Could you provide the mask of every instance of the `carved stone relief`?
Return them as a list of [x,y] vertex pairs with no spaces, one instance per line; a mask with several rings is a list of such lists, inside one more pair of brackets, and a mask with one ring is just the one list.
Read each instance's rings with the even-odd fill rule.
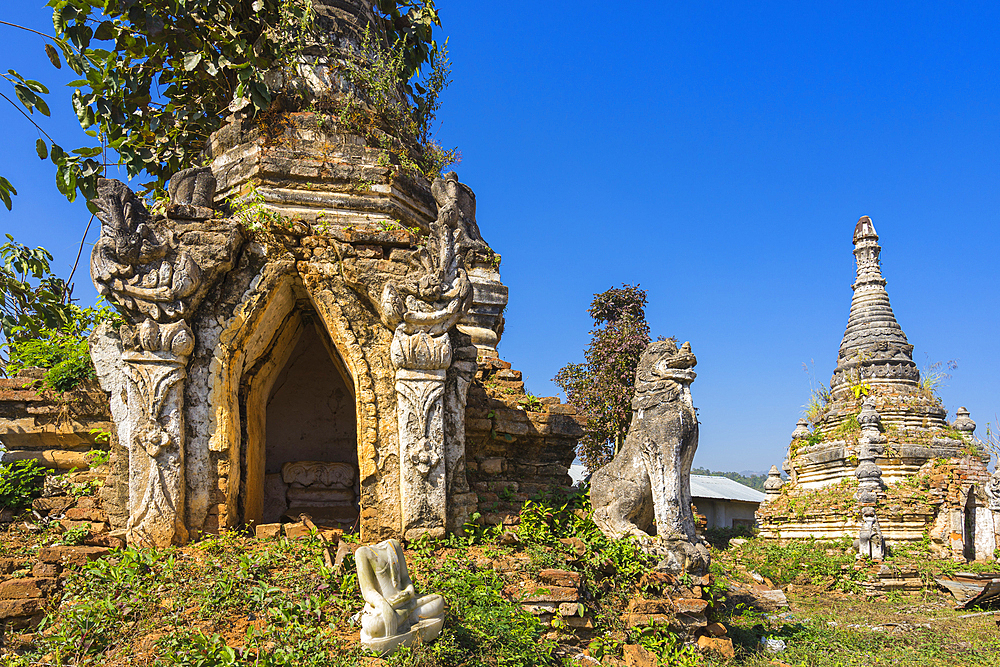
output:
[[[127,537],[130,543],[159,547],[186,541],[188,534],[185,524],[185,452],[184,385],[188,360],[196,344],[187,320],[206,290],[202,266],[179,242],[172,228],[164,218],[152,218],[140,198],[121,181],[102,179],[98,181],[98,195],[94,200],[103,228],[91,255],[91,273],[98,290],[125,314],[126,324],[116,333],[103,326],[91,340],[101,385],[119,398],[111,405],[121,442],[129,452],[128,507]],[[211,210],[196,211],[191,206],[214,194],[214,178],[198,169],[179,173],[171,183],[171,191],[187,192],[189,214],[211,217]],[[232,256],[242,239],[237,235],[230,237],[229,251]],[[217,275],[225,262],[214,262],[212,268]]]
[[[442,536],[450,525],[463,521],[463,511],[454,509],[449,517],[450,502],[470,496],[464,473],[464,418],[467,388],[475,373],[476,348],[454,328],[472,306],[473,287],[464,264],[476,252],[486,248],[474,220],[474,197],[452,171],[434,182],[431,189],[438,207],[438,216],[431,226],[426,245],[410,256],[410,273],[402,280],[385,282],[376,305],[383,323],[394,332],[389,354],[395,371],[400,471],[400,496],[403,536],[410,539],[424,532]],[[465,344],[454,346],[454,339]]]

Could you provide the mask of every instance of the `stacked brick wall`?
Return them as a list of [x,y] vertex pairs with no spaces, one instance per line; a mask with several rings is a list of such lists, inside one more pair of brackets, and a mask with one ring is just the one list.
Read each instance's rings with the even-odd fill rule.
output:
[[557,397],[534,398],[526,394],[520,371],[512,370],[509,362],[493,358],[480,359],[475,383],[470,387],[467,406],[466,441],[468,475],[471,487],[478,495],[480,512],[486,524],[516,523],[517,515],[525,501],[541,493],[568,488],[572,483],[568,470],[574,459],[577,442],[583,433],[581,425],[584,421],[572,405],[562,404]]
[[5,463],[32,458],[48,468],[64,471],[75,468],[81,471],[89,467],[87,453],[93,449],[107,449],[113,429],[107,397],[94,381],[89,381],[72,390],[60,393],[44,388],[41,369],[24,369],[17,376],[0,380],[0,442],[5,450],[1,461]]

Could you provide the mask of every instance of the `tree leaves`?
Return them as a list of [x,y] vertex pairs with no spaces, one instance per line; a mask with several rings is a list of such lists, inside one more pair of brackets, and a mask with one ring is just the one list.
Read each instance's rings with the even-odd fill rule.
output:
[[185,54],[184,53],[183,60],[184,71],[189,71],[194,70],[201,61],[203,56],[202,52],[194,52]]
[[53,65],[57,69],[61,69],[62,65],[55,47],[48,43],[44,45],[45,52],[48,58]]
[[2,201],[8,210],[12,210],[12,201],[11,196],[17,194],[16,190],[6,178],[0,176],[0,201]]
[[645,320],[646,292],[635,285],[625,285],[595,295],[589,311],[597,326],[591,333],[591,341],[585,352],[586,364],[569,364],[559,371],[554,380],[565,392],[568,400],[587,416],[586,436],[580,441],[579,454],[584,464],[591,472],[610,461],[625,438],[631,421],[631,402],[634,392],[635,375],[640,357],[650,341],[649,328]]
[[47,159],[48,155],[48,148],[46,142],[41,138],[36,139],[36,151],[40,159],[43,160]]

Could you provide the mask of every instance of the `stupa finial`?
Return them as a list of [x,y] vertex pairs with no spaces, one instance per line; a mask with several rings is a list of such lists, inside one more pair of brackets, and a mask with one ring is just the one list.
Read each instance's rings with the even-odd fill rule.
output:
[[853,239],[857,268],[849,319],[840,348],[837,367],[831,381],[831,389],[835,399],[844,397],[853,385],[860,383],[891,385],[906,392],[916,391],[920,374],[912,360],[912,348],[895,317],[885,288],[886,282],[881,271],[879,238],[870,216],[862,216],[856,224]]

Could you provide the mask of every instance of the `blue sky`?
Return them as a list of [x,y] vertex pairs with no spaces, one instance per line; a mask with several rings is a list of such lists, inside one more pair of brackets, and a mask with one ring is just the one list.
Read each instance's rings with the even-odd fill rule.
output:
[[[982,430],[1000,414],[997,271],[1000,138],[996,27],[1000,8],[991,3],[688,3],[559,3],[438,1],[453,61],[453,83],[443,96],[438,139],[464,154],[457,172],[477,192],[479,224],[487,241],[504,257],[501,270],[511,296],[500,354],[524,372],[528,389],[539,396],[557,392],[550,380],[564,363],[581,360],[591,326],[586,310],[594,292],[636,281],[649,293],[648,317],[653,334],[689,339],[699,360],[693,392],[703,426],[695,465],[720,470],[764,470],[781,460],[811,386],[803,365],[814,361],[815,378],[828,383],[848,314],[854,270],[851,236],[857,217],[870,214],[881,237],[887,288],[918,365],[955,359],[959,365],[940,392],[950,411],[965,404]],[[13,214],[0,209],[0,230],[53,251],[59,272],[67,274],[89,215],[81,205],[68,205],[55,190],[53,169],[34,155],[35,132],[10,107],[0,107],[7,138],[0,147],[0,169],[19,189]],[[3,65],[57,87],[71,75],[50,68],[38,39],[1,26]],[[57,93],[48,128],[67,149],[81,143],[65,90]],[[44,30],[50,26],[48,10],[24,2],[0,16]],[[84,267],[77,277],[77,294],[85,301],[95,298]]]

